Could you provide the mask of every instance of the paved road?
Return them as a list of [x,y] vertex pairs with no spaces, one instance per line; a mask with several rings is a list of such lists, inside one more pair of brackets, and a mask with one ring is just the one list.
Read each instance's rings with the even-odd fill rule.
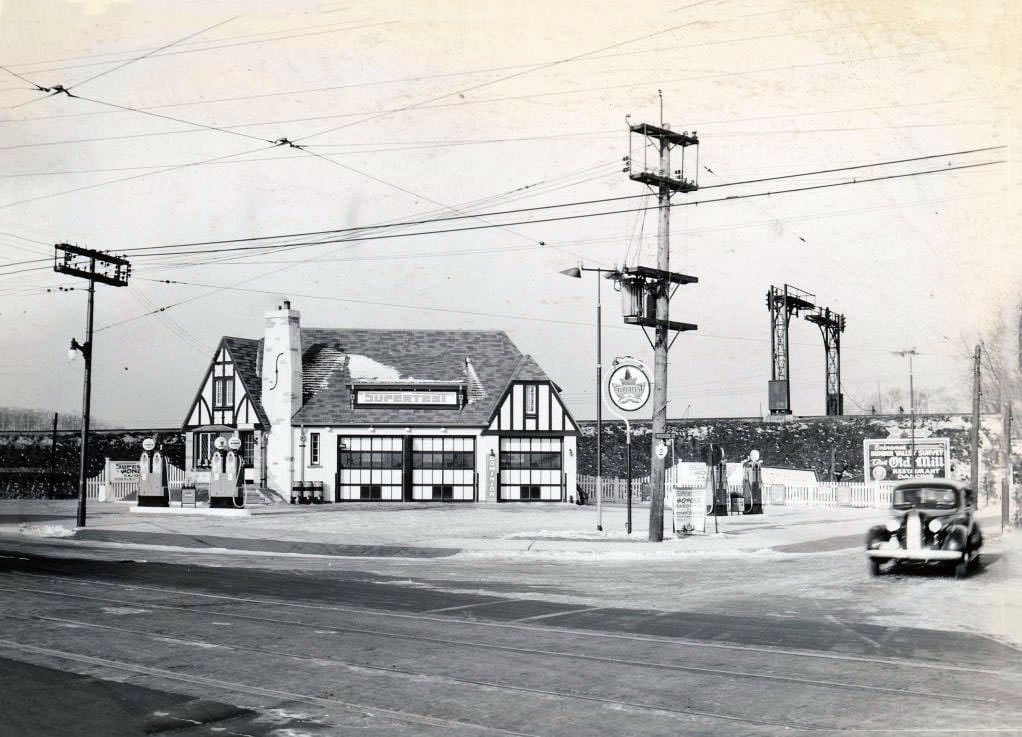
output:
[[[175,735],[235,734],[297,734],[435,735],[657,735],[892,734],[1022,734],[1022,659],[1019,652],[981,636],[845,622],[703,612],[586,607],[521,596],[498,596],[446,590],[408,578],[400,582],[359,569],[287,571],[85,559],[10,552],[0,558],[0,670],[5,698],[41,734],[73,734],[69,725],[82,726],[81,734],[129,734],[109,728],[173,725]],[[39,689],[49,682],[52,693],[76,693],[67,709],[46,710]],[[94,697],[111,708],[74,707]],[[17,734],[34,734],[20,724]]]

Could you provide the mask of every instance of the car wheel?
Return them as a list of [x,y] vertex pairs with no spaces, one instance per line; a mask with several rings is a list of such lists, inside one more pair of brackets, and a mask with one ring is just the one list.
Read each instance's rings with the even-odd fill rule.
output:
[[963,555],[962,559],[954,565],[954,577],[957,579],[963,579],[967,577],[969,572],[969,562],[967,557]]
[[876,558],[869,558],[868,561],[868,567],[870,575],[875,577],[881,575],[881,561]]

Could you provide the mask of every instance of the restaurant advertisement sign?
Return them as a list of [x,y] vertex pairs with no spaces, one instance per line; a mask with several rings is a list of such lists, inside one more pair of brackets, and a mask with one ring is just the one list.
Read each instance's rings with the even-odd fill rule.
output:
[[706,514],[706,490],[701,488],[674,486],[674,527],[676,535],[680,535],[705,532]]
[[[950,439],[937,437],[916,437],[914,441],[910,438],[864,439],[864,467],[867,480],[878,481],[897,481],[915,478],[945,478],[950,476]],[[913,450],[915,459],[913,464]]]

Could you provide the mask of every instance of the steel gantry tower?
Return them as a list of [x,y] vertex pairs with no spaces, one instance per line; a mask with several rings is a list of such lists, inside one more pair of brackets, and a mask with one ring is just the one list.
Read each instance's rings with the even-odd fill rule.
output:
[[769,410],[772,415],[791,415],[789,371],[789,348],[788,329],[791,316],[815,309],[815,304],[810,300],[816,296],[785,283],[783,288],[771,286],[767,294],[767,305],[770,313],[771,335],[771,379],[768,386],[769,402]]
[[819,327],[822,335],[826,357],[825,365],[826,409],[826,415],[843,415],[843,398],[841,380],[840,337],[845,328],[846,320],[843,315],[833,312],[828,308],[818,308],[814,313],[807,316],[806,320],[815,324]]
[[789,350],[788,330],[791,316],[807,313],[805,319],[817,325],[822,334],[826,356],[825,367],[825,401],[826,415],[843,415],[843,396],[841,386],[840,334],[845,330],[846,318],[842,315],[815,304],[815,295],[787,284],[782,288],[771,286],[767,294],[767,306],[770,313],[771,333],[771,379],[769,383],[769,408],[772,415],[791,415],[790,389]]

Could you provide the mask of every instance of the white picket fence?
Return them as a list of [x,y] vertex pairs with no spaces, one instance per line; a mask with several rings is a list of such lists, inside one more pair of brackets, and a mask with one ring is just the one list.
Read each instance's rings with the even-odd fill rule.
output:
[[[627,503],[627,484],[626,479],[602,477],[602,501],[612,503]],[[596,493],[596,476],[577,475],[577,485],[586,492],[591,503],[595,503]],[[649,482],[649,476],[640,478],[632,479],[632,499],[633,503],[641,502],[643,484]]]
[[[763,487],[763,501],[765,505],[786,506],[819,506],[873,508],[886,508],[890,506],[893,483],[883,484],[855,482],[821,482],[815,485],[794,485],[768,484]],[[625,503],[627,483],[625,479],[603,477],[602,482],[602,500],[609,503]],[[580,474],[577,478],[579,487],[588,494],[589,503],[595,503],[596,493],[596,477]],[[632,503],[641,502],[643,485],[649,482],[649,476],[632,480]],[[744,488],[739,485],[728,485],[729,494],[741,494]]]
[[[139,482],[135,480],[129,480],[108,482],[106,475],[106,467],[96,476],[87,479],[86,486],[87,499],[94,500],[99,498],[101,485],[107,487],[106,499],[118,501],[136,496],[139,490]],[[184,470],[168,463],[167,467],[168,471],[167,478],[169,490],[180,490],[187,476]]]

